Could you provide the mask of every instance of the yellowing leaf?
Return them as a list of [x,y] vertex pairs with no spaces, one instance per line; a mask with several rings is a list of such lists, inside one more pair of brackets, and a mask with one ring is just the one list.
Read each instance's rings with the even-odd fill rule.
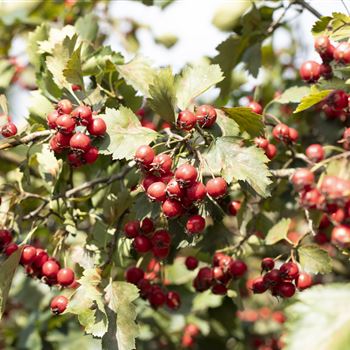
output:
[[291,223],[290,219],[283,218],[269,230],[266,236],[265,240],[265,244],[270,245],[272,245],[286,238]]

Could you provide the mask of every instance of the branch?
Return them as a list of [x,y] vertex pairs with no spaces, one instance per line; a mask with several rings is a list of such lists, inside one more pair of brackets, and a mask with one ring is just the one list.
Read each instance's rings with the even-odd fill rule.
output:
[[322,16],[323,15],[319,12],[317,10],[304,0],[294,0],[294,3],[297,4],[301,5],[302,7],[306,9],[310,12],[315,16],[318,18],[321,18]]
[[294,174],[294,172],[298,169],[296,168],[285,168],[287,169],[270,170],[271,174],[276,177],[281,178],[289,177]]
[[17,146],[23,144],[27,144],[38,139],[43,138],[48,136],[53,132],[50,130],[43,130],[45,131],[40,131],[34,132],[21,138],[16,137],[6,140],[2,143],[0,143],[0,150],[1,150]]

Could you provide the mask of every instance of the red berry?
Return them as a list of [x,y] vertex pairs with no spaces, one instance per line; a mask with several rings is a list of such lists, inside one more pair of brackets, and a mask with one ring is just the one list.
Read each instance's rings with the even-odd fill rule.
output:
[[297,190],[310,187],[314,183],[315,179],[314,175],[309,169],[303,168],[299,168],[301,169],[296,170],[292,176],[291,181],[294,186]]
[[242,277],[245,273],[247,270],[247,266],[243,261],[239,260],[232,260],[229,266],[229,271],[231,275],[235,278]]
[[168,256],[170,251],[170,247],[168,246],[166,247],[153,247],[152,249],[152,253],[155,258],[160,259],[164,259]]
[[51,311],[56,315],[63,313],[66,309],[68,304],[68,299],[64,296],[55,296],[51,301],[50,308],[51,306]]
[[230,214],[230,215],[235,216],[236,216],[241,207],[241,202],[239,201],[230,201],[228,205],[228,210]]
[[88,151],[91,147],[91,139],[86,135],[80,132],[77,132],[77,133],[73,135],[70,141],[70,147],[74,150],[80,151],[84,153]]
[[90,149],[83,154],[83,158],[86,163],[91,164],[92,164],[98,159],[99,153],[98,149],[95,147],[91,147]]
[[134,238],[133,245],[135,249],[138,253],[145,253],[151,250],[152,247],[151,242],[146,236],[138,236]]
[[72,84],[72,90],[75,91],[81,91],[82,89],[82,87],[80,85]]
[[265,153],[267,157],[271,160],[275,157],[277,153],[277,149],[275,145],[271,144],[268,144],[268,145],[265,150]]
[[216,199],[217,198],[219,198],[225,195],[227,190],[227,185],[226,181],[222,178],[220,177],[216,177],[218,178],[211,179],[207,182],[206,187],[207,193],[212,197]]
[[227,287],[224,284],[218,283],[213,286],[212,286],[211,290],[213,294],[220,295],[226,295],[227,291]]
[[153,247],[162,248],[169,247],[171,243],[171,237],[168,231],[161,229],[162,230],[157,230],[154,234],[151,239],[151,242]]
[[210,128],[215,122],[217,118],[217,114],[215,108],[209,105],[202,105],[198,107],[197,107],[195,116],[198,123],[202,128]]
[[194,215],[190,217],[189,217],[186,224],[186,229],[189,234],[197,234],[202,232],[205,228],[206,223],[204,218],[202,216],[198,215]]
[[324,159],[325,153],[323,148],[322,145],[318,144],[313,144],[309,146],[308,146],[305,153],[308,158],[309,159],[314,162],[318,162]]
[[179,183],[181,187],[188,187],[194,184],[196,181],[198,174],[196,168],[189,164],[184,164],[177,168],[175,172],[175,178]]
[[157,308],[163,305],[166,301],[166,295],[159,289],[158,291],[158,289],[154,291],[153,290],[149,293],[148,298],[149,301],[152,307],[156,309]]
[[143,219],[140,226],[142,233],[147,234],[153,232],[154,228],[154,224],[152,220],[152,219],[146,217],[146,218]]
[[156,131],[157,129],[156,125],[151,121],[146,119],[147,118],[142,118],[141,121],[140,120],[142,126],[149,129]]
[[127,269],[125,273],[125,278],[127,282],[137,285],[144,277],[144,272],[141,268],[135,267],[131,267]]
[[61,115],[55,110],[51,112],[50,112],[47,117],[47,121],[49,128],[54,129],[57,127],[56,120],[57,122],[57,118]]
[[152,171],[155,171],[160,173],[161,174],[166,174],[170,172],[171,171],[172,163],[172,158],[167,154],[163,153],[154,157],[152,164]]
[[273,269],[275,265],[275,263],[273,259],[268,257],[266,258],[264,258],[261,263],[261,267],[263,271],[269,271]]
[[188,256],[185,261],[185,264],[188,270],[195,270],[198,266],[198,259],[192,256]]
[[141,183],[141,185],[144,190],[144,191],[148,191],[147,190],[151,184],[152,184],[159,181],[160,179],[161,178],[154,176],[156,175],[151,174],[147,174],[143,179]]
[[60,270],[60,266],[59,265],[56,261],[52,260],[47,260],[42,266],[42,274],[48,278],[48,279],[52,279],[56,280],[58,271]]
[[268,286],[275,285],[281,282],[282,279],[280,271],[276,269],[272,269],[272,270],[268,272],[263,276],[263,280],[266,285]]
[[10,256],[11,255],[18,249],[18,245],[15,243],[9,243],[11,244],[7,245],[4,251],[6,255],[6,256]]
[[138,236],[139,235],[140,227],[140,222],[137,220],[133,220],[135,221],[130,221],[125,224],[124,227],[124,232],[126,237],[129,238],[134,238]]
[[172,199],[167,199],[163,202],[162,206],[162,210],[165,216],[166,216],[169,218],[175,218],[182,214],[183,210],[181,205],[180,202],[177,201]]
[[72,108],[72,104],[68,99],[64,99],[60,101],[59,101],[57,105],[57,111],[60,115],[65,114],[70,114],[72,112],[73,106]]
[[255,145],[260,148],[265,149],[266,149],[269,144],[269,142],[266,138],[260,137],[256,137],[254,140]]
[[342,42],[335,48],[334,53],[334,58],[338,63],[349,64],[350,62],[350,44],[347,42]]
[[63,147],[57,142],[57,138],[56,135],[52,137],[49,143],[50,147],[50,148],[54,153],[58,154],[62,153],[63,149]]
[[166,194],[167,194],[169,198],[180,199],[184,196],[184,190],[179,184],[176,180],[177,179],[172,178],[169,182],[166,187]]
[[314,237],[314,240],[317,244],[322,245],[328,243],[330,241],[326,233],[322,232],[318,232]]
[[289,282],[283,282],[278,285],[277,286],[277,294],[284,298],[288,298],[292,297],[295,293],[296,288],[295,288],[294,284],[293,284]]
[[327,80],[332,78],[333,76],[333,71],[332,67],[328,64],[326,63],[322,63],[320,67],[320,73],[323,78],[327,79]]
[[141,146],[136,150],[135,157],[136,162],[145,167],[151,166],[152,161],[153,162],[155,155],[154,151],[151,147],[147,145],[142,145],[144,146]]
[[174,291],[169,291],[166,296],[166,303],[169,308],[173,310],[175,310],[179,308],[181,304],[181,299],[179,293],[178,293]]
[[10,122],[1,127],[1,133],[4,138],[11,137],[17,134],[17,128],[15,124],[11,122]]
[[179,113],[177,119],[177,124],[178,128],[189,131],[190,130],[194,127],[197,121],[197,119],[195,115],[191,112],[188,110],[184,110]]
[[327,106],[328,104],[330,106],[336,110],[342,110],[348,106],[348,96],[345,91],[341,90],[335,90],[329,94],[326,100]]
[[152,286],[149,280],[142,278],[142,280],[141,278],[137,284],[137,286],[140,290],[140,296],[144,299],[146,299],[151,291],[152,290]]
[[32,246],[29,245],[24,247],[22,253],[21,258],[20,260],[21,264],[26,265],[32,263],[32,262],[35,258],[36,254],[36,248]]
[[0,232],[0,248],[1,248],[9,244],[12,240],[12,236],[10,231],[5,229],[1,229]]
[[32,263],[32,265],[38,268],[41,268],[46,261],[48,261],[49,257],[46,251],[42,250],[44,249],[37,248],[36,250],[36,254],[34,259]]
[[82,125],[86,126],[89,125],[92,119],[92,112],[90,107],[86,106],[79,106],[73,110],[71,114],[72,116],[75,120],[78,125]]
[[268,287],[266,283],[264,281],[263,277],[258,277],[254,279],[252,283],[252,290],[254,294],[261,294],[267,291]]
[[87,127],[87,129],[90,134],[90,135],[97,136],[103,136],[106,132],[107,127],[105,121],[101,118],[93,118],[89,123]]
[[280,123],[281,124],[277,124],[273,129],[273,137],[278,141],[284,141],[289,140],[289,128],[286,124]]
[[288,262],[283,264],[282,264],[279,270],[280,270],[281,276],[283,279],[292,280],[293,280],[297,278],[299,274],[299,270],[298,265],[292,262]]
[[60,132],[59,132],[55,135],[56,141],[59,147],[64,148],[65,148],[69,147],[70,141],[70,140],[72,136],[71,134],[64,134]]
[[340,225],[335,227],[334,227],[331,234],[331,239],[332,243],[338,246],[343,249],[349,249],[350,247],[350,227],[345,225]]
[[70,134],[74,131],[75,127],[75,121],[70,115],[64,114],[62,115],[60,115],[56,120],[57,129],[62,133],[66,134]]
[[298,277],[297,280],[296,285],[299,290],[303,290],[308,288],[311,287],[313,282],[312,279],[311,275],[305,272],[301,272]]
[[320,55],[324,63],[325,62],[329,62],[333,60],[334,51],[335,49],[331,43],[330,42],[329,38],[325,35],[321,35],[315,39],[315,45],[314,45],[316,50]]
[[207,193],[206,188],[204,184],[200,182],[195,182],[187,188],[186,189],[186,195],[187,199],[193,202],[197,202],[202,201],[205,197]]
[[193,285],[196,290],[197,291],[202,292],[209,289],[211,287],[213,279],[213,274],[212,270],[208,267],[202,267],[198,272],[197,277],[193,280]]
[[300,69],[300,75],[303,80],[310,83],[317,82],[320,77],[320,64],[314,61],[309,60],[303,63]]
[[163,182],[157,181],[159,182],[155,182],[150,185],[147,190],[147,196],[153,201],[164,202],[166,198],[166,187],[167,187]]
[[68,268],[63,268],[59,270],[57,274],[57,282],[62,286],[68,286],[73,283],[74,279],[75,279],[75,275],[72,269]]
[[200,332],[200,330],[197,325],[193,324],[189,324],[185,326],[184,333],[187,335],[194,337],[198,336]]
[[262,105],[255,101],[250,101],[250,104],[249,102],[248,107],[250,107],[254,113],[258,114],[262,114],[263,110]]
[[293,142],[294,143],[298,140],[299,136],[298,131],[296,129],[289,127],[289,141]]
[[69,162],[72,167],[79,167],[83,165],[83,163],[79,154],[75,153],[69,153],[67,157]]

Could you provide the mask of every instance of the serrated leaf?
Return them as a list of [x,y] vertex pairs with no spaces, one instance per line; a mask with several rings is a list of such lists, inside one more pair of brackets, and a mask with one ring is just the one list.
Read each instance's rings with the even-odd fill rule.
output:
[[265,240],[265,244],[268,245],[272,245],[284,239],[286,239],[289,228],[291,223],[291,219],[289,219],[283,218],[269,230],[266,236]]
[[107,133],[103,141],[100,146],[100,150],[105,154],[112,154],[113,159],[132,159],[138,147],[142,145],[149,144],[157,138],[158,133],[148,128],[142,127],[140,122],[136,115],[129,109],[123,106],[118,109],[118,110],[107,108],[105,114],[99,116],[105,120],[107,127]]
[[48,38],[49,28],[48,23],[44,23],[42,24],[36,28],[34,32],[29,33],[28,37],[27,50],[29,60],[36,70],[39,70],[41,64],[42,56],[38,54],[39,48],[39,42],[43,41]]
[[270,173],[266,164],[268,160],[263,151],[254,146],[246,147],[240,147],[239,142],[240,141],[232,137],[219,137],[206,154],[202,154],[206,161],[206,166],[210,168],[208,174],[211,171],[219,175],[220,174],[224,177],[227,182],[230,183],[234,180],[240,180],[248,183],[260,196],[267,197],[269,194],[268,186],[271,184]]
[[262,55],[262,44],[261,42],[257,42],[249,47],[244,53],[242,60],[245,64],[246,68],[252,76],[256,78],[258,76],[261,65]]
[[139,331],[135,321],[137,316],[136,307],[133,302],[139,297],[139,291],[136,286],[126,282],[118,281],[117,282],[113,282],[108,285],[105,290],[109,309],[113,311],[116,315],[116,334],[107,334],[108,337],[114,336],[116,338],[118,346],[118,350],[131,350],[136,349],[136,345],[135,341]]
[[333,18],[331,22],[330,21],[330,25],[332,29],[329,34],[330,38],[333,40],[338,41],[346,39],[347,41],[350,35],[350,16],[348,16],[343,13],[332,13]]
[[328,16],[323,16],[315,22],[312,28],[312,31],[313,35],[319,35],[324,31],[325,31],[329,23],[332,19],[332,17]]
[[229,108],[223,107],[222,110],[239,125],[241,131],[245,131],[249,133],[250,136],[254,137],[258,136],[262,134],[264,129],[264,125],[262,121],[262,116],[253,112],[251,108],[245,107],[235,107]]
[[96,16],[92,13],[89,13],[82,17],[79,17],[75,24],[76,31],[82,38],[83,39],[92,42],[94,42],[96,39],[98,31],[98,25]]
[[315,88],[313,87],[308,95],[302,98],[300,103],[296,109],[293,113],[297,113],[305,110],[311,107],[320,102],[329,95],[332,91],[333,90],[327,90],[319,91]]
[[299,261],[302,267],[306,272],[315,273],[319,273],[323,274],[328,273],[332,271],[332,264],[331,266],[332,261],[327,251],[320,248],[316,245],[303,245],[298,249]]
[[160,69],[149,87],[149,97],[147,101],[151,109],[163,119],[169,122],[174,123],[175,119],[176,90],[174,77],[171,68],[164,68]]
[[46,118],[49,113],[54,110],[53,104],[45,97],[38,91],[32,91],[31,94],[29,106],[29,111],[30,115],[29,116],[28,121],[32,126],[34,123],[38,123],[44,125],[46,128],[47,122]]
[[0,321],[5,310],[6,303],[14,275],[19,264],[20,259],[22,250],[23,249],[19,248],[9,257],[0,265]]
[[298,103],[306,96],[310,93],[310,88],[306,86],[295,86],[286,90],[277,98],[273,101],[275,102],[283,104],[292,103]]
[[142,56],[137,56],[129,62],[125,64],[116,66],[117,71],[119,72],[120,76],[124,78],[126,82],[132,86],[136,90],[141,92],[144,96],[149,97],[149,86],[153,81],[157,73],[157,72],[152,66],[150,60]]
[[84,86],[81,58],[81,44],[72,54],[67,62],[63,71],[63,74],[67,81],[71,84],[75,84],[80,86]]
[[350,314],[347,307],[350,296],[350,284],[338,284],[331,284],[315,286],[308,290],[299,293],[297,302],[293,304],[286,309],[287,320],[286,327],[286,350],[298,350],[302,349],[315,350],[344,350],[349,348],[350,340],[350,335],[349,331],[350,323]]
[[176,78],[176,86],[177,106],[182,110],[186,108],[190,105],[194,98],[200,95],[224,79],[222,72],[219,65],[211,65],[205,61],[193,66],[189,66],[185,67],[180,77]]

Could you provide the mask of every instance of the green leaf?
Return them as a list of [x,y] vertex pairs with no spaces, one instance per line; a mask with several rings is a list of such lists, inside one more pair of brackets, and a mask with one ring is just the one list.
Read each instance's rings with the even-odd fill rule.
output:
[[2,59],[1,61],[0,59],[0,88],[3,89],[7,89],[11,82],[15,74],[15,69],[13,65],[7,60],[6,59]]
[[39,49],[39,45],[38,42],[43,41],[48,38],[49,27],[47,23],[44,23],[39,26],[33,32],[29,33],[28,38],[27,51],[30,63],[36,68],[37,72],[40,68],[42,60],[42,56],[38,53]]
[[88,13],[90,14],[87,14],[83,17],[79,17],[75,24],[76,32],[80,35],[82,39],[92,42],[96,40],[98,32],[98,25],[96,16],[92,13]]
[[141,92],[144,96],[149,97],[149,89],[150,85],[153,81],[157,74],[157,72],[151,65],[151,61],[141,56],[137,56],[129,62],[125,64],[116,66],[117,71],[119,72],[120,76],[124,78],[126,82],[132,86],[136,90]]
[[14,275],[19,264],[20,259],[22,250],[23,249],[19,248],[9,257],[0,265],[0,321],[5,310],[6,303]]
[[31,94],[29,111],[30,115],[28,119],[28,120],[31,125],[35,123],[43,124],[46,128],[47,122],[46,118],[49,113],[54,110],[53,104],[45,97],[41,95],[39,91],[33,91]]
[[330,25],[332,29],[329,34],[331,35],[329,35],[332,40],[339,41],[346,39],[347,41],[350,35],[350,16],[348,16],[343,13],[332,13],[333,19],[330,23]]
[[302,99],[310,93],[310,88],[306,86],[294,86],[286,90],[278,97],[273,101],[279,103],[281,104],[294,103],[299,103]]
[[190,105],[194,98],[200,95],[224,79],[222,72],[219,65],[211,65],[206,61],[201,63],[193,66],[189,66],[185,67],[180,77],[176,78],[176,86],[177,106],[182,110],[186,108]]
[[289,219],[283,218],[269,230],[266,236],[265,240],[265,244],[268,245],[272,245],[282,240],[287,238],[287,234],[291,223],[291,219]]
[[[117,341],[118,346],[118,350],[129,350],[136,349],[136,345],[135,340],[139,332],[138,327],[135,321],[137,316],[136,307],[133,302],[139,297],[139,291],[136,286],[126,282],[116,281],[118,282],[113,282],[108,285],[105,290],[109,309],[113,311],[116,315],[116,334],[113,334]],[[112,336],[110,333],[108,337]]]
[[67,62],[63,71],[63,74],[66,79],[69,83],[74,84],[81,86],[84,86],[81,58],[81,44],[78,49],[75,50]]
[[164,68],[159,70],[151,85],[149,87],[149,94],[150,96],[147,100],[150,107],[155,113],[160,115],[160,117],[169,122],[174,122],[175,120],[176,89],[175,84],[174,76],[173,76],[171,68]]
[[223,302],[223,298],[222,296],[211,293],[211,291],[207,291],[200,293],[196,294],[196,295],[193,300],[192,310],[193,312],[206,310],[209,308],[215,308],[219,307],[222,303]]
[[332,91],[333,90],[326,90],[320,91],[315,88],[314,85],[311,89],[310,94],[302,98],[300,103],[296,109],[293,113],[297,113],[305,110],[311,107],[320,102],[329,95]]
[[257,42],[248,48],[245,52],[242,58],[242,61],[245,62],[246,67],[249,72],[252,76],[256,78],[258,76],[261,65],[262,55],[262,44],[261,42]]
[[315,273],[319,273],[323,274],[328,273],[332,271],[332,261],[327,251],[320,248],[316,245],[303,245],[298,249],[299,261],[302,267],[306,272]]
[[315,22],[312,28],[312,31],[313,35],[319,35],[326,30],[329,23],[332,19],[332,17],[328,16],[323,16]]
[[349,330],[350,324],[350,314],[347,307],[350,296],[350,284],[344,284],[338,283],[336,284],[319,285],[313,287],[298,294],[297,301],[286,309],[287,322],[286,325],[286,350],[298,350],[302,349],[313,350],[344,350],[349,348],[350,340],[350,334]]
[[245,107],[235,107],[229,108],[223,107],[222,110],[239,125],[241,131],[247,131],[251,137],[255,137],[262,134],[264,130],[264,125],[262,121],[262,116],[253,112],[251,108]]
[[113,159],[132,159],[138,147],[142,145],[149,144],[157,138],[158,133],[150,129],[141,126],[140,122],[136,115],[129,109],[123,106],[118,109],[118,110],[107,108],[105,114],[99,116],[105,120],[107,127],[107,134],[101,144],[99,149],[105,154],[112,154]]
[[222,175],[228,183],[231,183],[234,179],[243,181],[249,184],[260,196],[267,197],[269,194],[268,186],[271,184],[270,173],[266,164],[268,160],[263,151],[254,146],[246,147],[240,147],[239,142],[241,141],[231,137],[219,137],[206,154],[202,154],[206,161],[207,171]]

